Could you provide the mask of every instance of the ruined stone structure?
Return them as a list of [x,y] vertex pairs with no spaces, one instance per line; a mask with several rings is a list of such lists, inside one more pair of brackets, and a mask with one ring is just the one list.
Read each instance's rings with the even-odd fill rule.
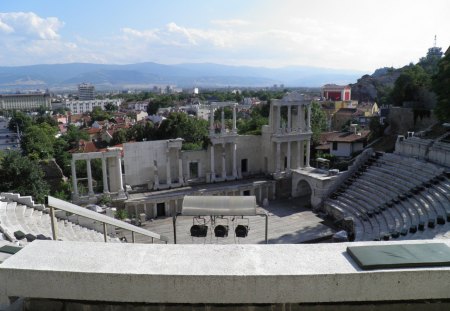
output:
[[[95,158],[102,158],[103,167],[104,193],[116,193],[123,196],[125,184],[133,189],[140,189],[143,194],[130,196],[125,203],[131,213],[145,212],[148,217],[155,217],[159,215],[171,215],[177,211],[185,194],[198,195],[204,193],[212,195],[256,195],[258,203],[262,204],[265,199],[273,199],[277,194],[277,180],[287,179],[285,183],[278,183],[278,188],[283,184],[288,195],[299,196],[313,196],[310,203],[317,205],[326,193],[327,188],[334,176],[329,176],[327,172],[317,171],[310,167],[311,113],[311,101],[295,91],[278,100],[273,100],[270,107],[269,124],[262,127],[262,135],[238,135],[236,123],[238,104],[231,102],[217,102],[210,105],[209,145],[207,150],[182,151],[182,139],[127,143],[123,144],[123,163],[124,171],[123,180],[120,162],[120,152],[112,150],[102,153],[74,154],[72,160],[87,160],[87,168],[89,197],[94,197],[89,161]],[[225,127],[225,110],[228,106],[234,112],[231,129]],[[221,117],[220,128],[214,122],[214,113],[218,110]],[[74,182],[74,200],[80,199]],[[291,189],[290,178],[295,179],[295,185]],[[76,180],[76,173],[72,164],[74,180]],[[204,184],[204,188],[192,186]],[[298,184],[302,181],[307,184]]]

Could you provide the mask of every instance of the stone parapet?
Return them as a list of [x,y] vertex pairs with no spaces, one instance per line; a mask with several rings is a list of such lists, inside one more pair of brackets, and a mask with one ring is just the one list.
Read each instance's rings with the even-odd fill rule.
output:
[[[412,243],[433,243],[438,241],[373,242],[297,245],[182,245],[112,244],[47,241],[35,241],[0,265],[0,292],[2,296],[80,301],[99,301],[131,303],[183,304],[263,304],[376,302],[400,302],[420,300],[450,299],[450,267],[417,268],[362,271],[346,252],[346,246]],[[450,245],[450,241],[442,240],[445,244]]]

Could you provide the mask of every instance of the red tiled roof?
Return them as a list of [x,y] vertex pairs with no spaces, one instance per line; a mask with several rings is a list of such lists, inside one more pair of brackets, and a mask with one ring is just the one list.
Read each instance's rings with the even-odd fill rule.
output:
[[89,135],[100,133],[103,130],[100,128],[89,128],[85,130]]
[[338,114],[349,114],[351,115],[357,112],[357,109],[355,108],[341,108],[335,113]]
[[364,130],[359,133],[360,135],[352,133],[353,132],[335,132],[331,133],[334,134],[328,136],[326,141],[331,142],[355,142],[365,140],[370,132],[371,131],[365,130]]

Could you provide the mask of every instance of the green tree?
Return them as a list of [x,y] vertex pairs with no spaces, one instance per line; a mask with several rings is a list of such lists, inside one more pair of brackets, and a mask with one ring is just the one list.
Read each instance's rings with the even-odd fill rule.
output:
[[9,122],[8,127],[10,130],[15,132],[17,131],[17,127],[19,128],[20,132],[23,132],[25,128],[30,127],[33,123],[33,121],[31,117],[23,112],[19,111],[15,111],[12,116]]
[[62,137],[69,145],[67,150],[76,147],[76,146],[81,139],[85,140],[89,140],[89,136],[86,132],[81,130],[77,127],[74,125],[69,125],[66,132]]
[[26,128],[22,136],[21,143],[21,147],[25,155],[35,159],[47,159],[53,156],[54,152],[53,146],[55,139],[56,129],[45,123],[38,125],[32,125]]
[[411,65],[405,68],[399,77],[395,82],[392,92],[392,97],[394,104],[400,106],[406,101],[418,102],[424,107],[428,105],[425,101],[425,94],[430,88],[431,84],[431,80],[430,76],[421,66],[417,65]]
[[432,86],[434,91],[437,95],[438,101],[435,109],[435,113],[438,119],[443,122],[450,122],[450,53],[446,53],[448,54],[439,62],[438,70],[437,74],[433,77]]
[[133,141],[131,140],[138,141],[142,141],[147,139],[146,134],[146,124],[138,123],[134,125],[126,131],[126,137],[127,141]]
[[[231,108],[229,107],[225,107],[223,108],[224,114],[224,118],[225,120],[234,118],[233,117],[233,113]],[[214,119],[217,120],[221,121],[222,109],[216,109],[216,111],[214,113]]]
[[71,154],[67,151],[70,150],[70,146],[68,142],[62,137],[58,137],[60,138],[55,139],[53,146],[54,156],[55,160],[60,167],[62,169],[65,176],[70,176],[71,174]]
[[433,47],[429,49],[426,56],[421,58],[419,61],[418,65],[422,67],[429,75],[435,75],[438,71],[438,65],[440,60],[441,60],[443,53],[441,48],[439,47]]
[[311,129],[313,133],[312,138],[314,143],[316,144],[319,142],[320,138],[320,134],[327,129],[327,120],[325,112],[322,109],[320,103],[316,102],[312,102],[311,107]]
[[30,195],[38,202],[43,202],[46,195],[49,195],[49,187],[44,178],[44,174],[37,161],[31,159],[25,156],[21,156],[17,151],[12,151],[6,153],[0,161],[0,191],[9,192],[16,192],[22,195]]
[[106,111],[110,112],[114,112],[118,110],[118,106],[112,103],[107,103],[104,107]]
[[206,136],[208,135],[208,121],[191,116],[184,113],[171,113],[160,125],[157,132],[157,139],[168,139],[183,138],[186,143],[190,143],[201,144]]
[[122,129],[119,129],[113,133],[112,139],[110,143],[111,145],[115,145],[125,143],[127,140],[127,134],[126,130]]
[[171,105],[172,105],[173,101],[171,96],[163,95],[151,100],[147,107],[147,111],[148,115],[155,115],[157,112],[159,108],[163,108],[168,107]]
[[94,107],[92,111],[90,112],[91,120],[92,122],[96,121],[100,121],[107,120],[111,118],[111,116],[108,112],[101,109],[101,107]]
[[39,115],[34,119],[34,123],[37,124],[41,124],[46,123],[51,126],[56,128],[58,125],[57,121],[54,119],[48,114],[41,114],[43,115]]

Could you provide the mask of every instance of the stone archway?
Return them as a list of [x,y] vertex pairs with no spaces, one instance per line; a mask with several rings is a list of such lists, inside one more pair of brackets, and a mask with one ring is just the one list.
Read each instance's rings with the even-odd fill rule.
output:
[[299,180],[296,187],[297,200],[301,202],[304,207],[310,206],[311,204],[311,200],[312,190],[310,184],[305,180]]

